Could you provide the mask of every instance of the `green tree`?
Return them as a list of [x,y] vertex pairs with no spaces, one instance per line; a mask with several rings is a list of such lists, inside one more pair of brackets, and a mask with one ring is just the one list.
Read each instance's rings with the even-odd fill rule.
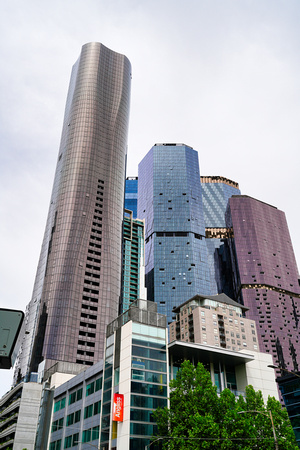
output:
[[237,449],[250,450],[254,449],[267,450],[273,450],[275,446],[270,411],[273,419],[279,450],[294,450],[298,449],[293,431],[287,413],[281,406],[280,402],[270,396],[265,406],[261,392],[256,392],[251,385],[246,388],[245,397],[241,396],[237,399],[229,389],[225,389],[219,396],[216,388],[212,383],[209,373],[200,362],[196,367],[189,361],[185,361],[178,372],[176,378],[170,382],[170,408],[160,408],[155,411],[155,417],[158,427],[158,435],[153,440],[160,438],[160,442],[163,450],[204,449]]

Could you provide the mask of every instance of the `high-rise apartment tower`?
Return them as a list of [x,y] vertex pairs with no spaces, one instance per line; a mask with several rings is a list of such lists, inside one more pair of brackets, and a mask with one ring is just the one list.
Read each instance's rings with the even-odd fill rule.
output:
[[123,261],[122,286],[121,313],[127,311],[131,303],[140,298],[146,298],[145,280],[144,253],[144,221],[134,218],[132,211],[125,209],[124,213],[123,236]]
[[235,299],[249,309],[246,314],[247,318],[255,320],[258,334],[259,344],[261,351],[272,354],[276,365],[291,370],[298,370],[297,366],[300,355],[300,325],[299,321],[300,309],[299,305],[300,291],[297,266],[289,232],[284,212],[270,205],[245,195],[230,197],[227,214],[227,225],[231,230],[232,236],[229,240],[231,250]]
[[122,226],[124,207],[124,192],[131,77],[131,65],[126,57],[111,50],[99,43],[90,43],[83,46],[79,59],[73,67],[66,106],[62,135],[48,217],[32,298],[26,310],[26,329],[17,367],[18,377],[22,377],[30,371],[36,371],[39,363],[45,359],[45,369],[58,361],[64,361],[90,365],[102,358],[107,324],[117,317],[120,298],[122,249]]

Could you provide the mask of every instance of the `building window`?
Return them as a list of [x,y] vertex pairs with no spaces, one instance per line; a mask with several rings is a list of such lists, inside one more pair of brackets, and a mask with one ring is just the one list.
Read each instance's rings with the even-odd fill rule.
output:
[[98,378],[95,383],[95,392],[99,391],[102,387],[102,377],[100,378]]
[[49,450],[61,450],[61,440],[56,440],[58,441],[51,442],[49,446]]
[[69,405],[70,405],[82,399],[82,388],[81,388],[76,391],[72,392],[69,396]]
[[84,419],[86,419],[92,416],[93,414],[93,404],[90,405],[85,407],[84,412]]
[[54,432],[59,430],[63,428],[63,426],[64,418],[62,418],[57,420],[52,423],[52,427],[51,432]]
[[54,407],[54,412],[56,412],[65,407],[66,398],[64,396],[64,398],[55,402]]
[[93,382],[89,384],[86,387],[86,396],[88,396],[94,393],[95,391],[95,382]]

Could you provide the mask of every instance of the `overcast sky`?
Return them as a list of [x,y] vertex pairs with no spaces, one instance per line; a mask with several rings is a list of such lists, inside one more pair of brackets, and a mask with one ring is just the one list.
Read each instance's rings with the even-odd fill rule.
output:
[[[300,76],[299,45],[300,1],[296,0],[53,0],[47,2],[42,0],[11,0],[0,2],[0,199],[0,234],[1,250],[0,271],[0,306],[24,310],[30,300],[46,219],[59,145],[66,97],[72,66],[77,59],[84,43],[98,41],[115,51],[125,54],[131,61],[133,74],[127,176],[137,176],[137,165],[154,143],[170,142],[185,143],[199,152],[201,175],[221,175],[238,182],[242,193],[271,204],[285,211],[297,260],[300,255],[299,210]],[[0,395],[10,387],[11,374],[1,370]]]

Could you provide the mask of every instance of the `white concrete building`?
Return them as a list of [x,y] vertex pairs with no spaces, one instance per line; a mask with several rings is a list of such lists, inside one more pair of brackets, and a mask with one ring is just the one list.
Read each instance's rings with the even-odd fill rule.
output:
[[26,448],[28,450],[34,450],[37,427],[42,389],[42,385],[36,382],[23,382],[17,385],[2,397],[0,401],[0,450],[6,450],[10,449],[15,450],[22,450]]

